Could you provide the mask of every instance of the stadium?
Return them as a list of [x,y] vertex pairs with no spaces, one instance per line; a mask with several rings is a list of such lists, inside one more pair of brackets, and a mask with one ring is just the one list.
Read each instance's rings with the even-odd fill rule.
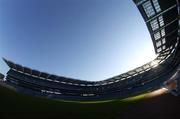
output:
[[121,99],[134,96],[140,95],[148,92],[149,93],[159,89],[165,88],[171,93],[176,96],[180,95],[180,46],[179,42],[180,28],[180,23],[179,19],[180,13],[180,0],[133,0],[135,4],[139,10],[146,24],[150,34],[153,44],[155,52],[157,56],[154,60],[148,63],[122,74],[100,81],[88,81],[70,78],[51,74],[26,67],[5,58],[3,58],[4,62],[8,65],[9,69],[6,76],[2,74],[0,75],[1,81],[5,86],[19,93],[39,97],[44,97],[50,99],[69,101],[103,101],[116,99],[120,98]]

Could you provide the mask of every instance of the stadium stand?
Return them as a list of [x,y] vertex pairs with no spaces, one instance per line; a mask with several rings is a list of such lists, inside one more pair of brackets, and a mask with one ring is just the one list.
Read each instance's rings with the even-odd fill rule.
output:
[[3,80],[5,76],[4,75],[0,73],[0,80]]
[[6,84],[16,88],[18,92],[29,94],[35,96],[42,96],[55,99],[76,100],[100,100],[131,96],[139,94],[148,91],[152,91],[159,88],[163,86],[164,82],[170,79],[178,70],[179,65],[180,61],[180,46],[179,42],[180,28],[179,22],[180,8],[179,4],[180,0],[133,0],[140,12],[146,24],[151,36],[156,54],[158,55],[154,60],[150,62],[125,73],[100,81],[88,81],[59,76],[36,70],[29,68],[13,62],[4,58],[3,59],[10,69],[7,73],[6,80]]

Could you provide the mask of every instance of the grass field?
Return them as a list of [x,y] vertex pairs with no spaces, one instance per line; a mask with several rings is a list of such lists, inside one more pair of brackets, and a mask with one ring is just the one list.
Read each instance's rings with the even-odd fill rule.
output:
[[32,118],[34,117],[39,118],[50,118],[71,119],[110,119],[119,118],[117,117],[121,111],[126,106],[131,104],[131,105],[137,101],[144,98],[146,94],[144,94],[124,99],[120,99],[103,101],[91,101],[85,102],[54,100],[48,99],[21,94],[14,92],[14,91],[4,87],[0,86],[0,118],[3,117],[8,117],[19,118],[17,117]]

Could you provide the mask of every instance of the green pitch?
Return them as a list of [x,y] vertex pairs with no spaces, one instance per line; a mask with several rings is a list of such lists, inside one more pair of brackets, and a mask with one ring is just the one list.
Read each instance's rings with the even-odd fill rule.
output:
[[146,94],[143,94],[136,96],[123,99],[119,99],[100,101],[72,101],[54,100],[31,96],[17,93],[7,88],[0,86],[0,118],[3,117],[12,117],[16,118],[20,117],[29,118],[37,117],[46,118],[50,118],[57,117],[61,119],[112,119],[118,116],[122,110],[124,106],[129,105],[127,104],[132,104],[137,101],[141,99],[143,99]]

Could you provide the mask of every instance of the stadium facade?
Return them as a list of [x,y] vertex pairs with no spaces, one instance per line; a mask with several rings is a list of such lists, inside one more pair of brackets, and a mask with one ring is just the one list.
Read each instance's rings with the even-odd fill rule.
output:
[[[154,60],[150,62],[125,73],[113,77],[105,80],[99,81],[88,81],[75,79],[59,76],[36,70],[17,64],[4,58],[3,59],[10,68],[7,73],[5,82],[6,84],[15,88],[17,92],[28,94],[35,96],[41,96],[55,99],[72,100],[104,100],[123,97],[126,97],[139,94],[145,92],[153,91],[163,86],[169,87],[167,82],[172,79],[176,81],[176,85],[180,83],[179,79],[180,61],[180,46],[179,42],[180,28],[180,0],[133,0],[140,12],[146,24],[151,36],[156,54],[158,55]],[[176,94],[180,94],[179,93],[178,86],[175,86]]]

